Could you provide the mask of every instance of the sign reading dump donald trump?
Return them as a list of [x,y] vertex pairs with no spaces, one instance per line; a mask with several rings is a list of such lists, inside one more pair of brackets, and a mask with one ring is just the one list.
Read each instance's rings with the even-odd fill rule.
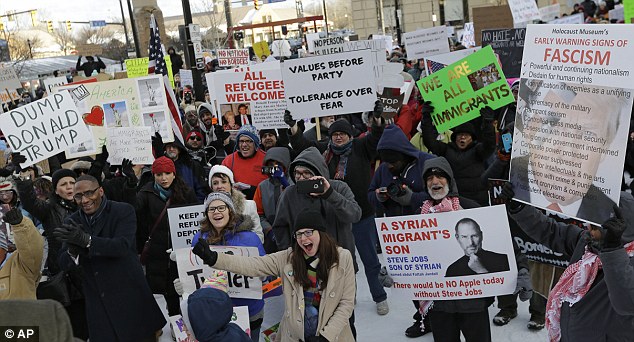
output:
[[411,216],[377,218],[376,223],[388,270],[394,281],[394,290],[402,295],[415,300],[442,300],[479,298],[513,293],[516,287],[517,269],[505,207],[501,206],[490,207]]

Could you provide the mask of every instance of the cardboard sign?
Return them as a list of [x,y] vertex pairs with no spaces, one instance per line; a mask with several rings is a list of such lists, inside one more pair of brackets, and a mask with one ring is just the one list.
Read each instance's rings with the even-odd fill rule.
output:
[[93,56],[102,55],[103,51],[103,49],[100,45],[94,44],[77,44],[76,47],[77,55],[82,56]]
[[152,151],[151,137],[155,134],[151,127],[144,126],[142,127],[131,127],[107,128],[107,146],[109,154],[108,162],[112,165],[121,165],[123,158],[130,159],[136,165],[152,165],[154,158]]
[[548,22],[555,19],[560,16],[560,4],[554,4],[552,5],[539,8],[540,16],[541,20],[545,22]]
[[[202,285],[207,277],[212,276],[213,269],[203,263],[191,250],[191,248],[183,248],[181,249],[176,249],[176,259],[179,277],[185,293],[192,293]],[[262,280],[258,277],[250,277],[226,272],[228,280],[228,293],[231,298],[258,299],[262,299]],[[258,247],[219,246],[210,246],[211,249],[219,253],[223,253],[246,256],[259,256]]]
[[263,41],[253,44],[253,48],[255,55],[263,61],[269,56],[271,55],[271,52],[268,43],[269,42]]
[[600,225],[611,216],[613,203],[618,204],[632,104],[631,88],[634,81],[631,59],[634,54],[634,47],[630,43],[634,33],[628,25],[528,25],[523,58],[511,163],[511,181],[515,187],[516,199],[540,208],[558,211],[570,217]]
[[432,28],[419,30],[403,34],[403,38],[405,43],[408,59],[412,60],[426,58],[424,57],[450,52],[446,25]]
[[[393,292],[414,300],[440,300],[480,298],[513,293],[516,287],[517,269],[505,206],[494,206],[481,208],[430,214],[380,218],[376,218],[376,225],[387,266],[388,272],[394,280]],[[473,269],[468,265],[477,259],[478,267]]]
[[53,88],[58,86],[67,84],[68,82],[66,77],[65,76],[62,76],[58,77],[52,77],[44,79],[44,84],[46,88],[48,94],[52,94],[53,92]]
[[508,0],[509,7],[510,7],[513,18],[514,23],[519,23],[528,22],[534,20],[539,20],[541,16],[540,12],[537,6],[537,3],[533,0]]
[[167,209],[168,220],[170,228],[170,234],[173,249],[187,248],[192,246],[192,240],[194,236],[199,230],[200,223],[203,218],[204,205],[200,204],[200,205],[187,206]]
[[432,114],[432,120],[439,133],[443,132],[480,116],[480,109],[487,106],[496,109],[513,102],[514,98],[491,47],[487,46],[463,59],[417,82],[418,87],[424,99],[433,103],[435,110]]
[[18,77],[13,67],[9,66],[1,67],[0,65],[0,103],[4,103],[20,99],[17,89],[22,89],[22,87]]
[[514,27],[513,17],[509,5],[504,5],[502,6],[495,6],[479,7],[473,8],[473,17],[475,42],[479,47],[481,44],[481,31],[487,29],[495,29],[510,28]]
[[193,87],[193,75],[192,70],[180,69],[179,72],[180,77],[181,81],[181,88],[183,88],[188,85]]
[[282,67],[282,73],[286,93],[287,107],[295,117],[300,119],[366,111],[372,110],[377,97],[375,91],[371,50],[352,51],[333,55],[314,57],[307,59],[297,59],[285,61]]
[[218,49],[217,53],[219,65],[221,67],[229,67],[234,66],[249,65],[249,49]]
[[568,25],[569,24],[584,24],[584,14],[582,13],[576,13],[578,14],[571,15],[557,19],[548,22],[548,24]]
[[390,119],[397,115],[399,111],[403,104],[405,94],[401,92],[401,88],[389,88],[385,87],[379,97],[383,104],[384,108],[382,117],[386,119]]
[[517,78],[520,76],[522,57],[524,46],[524,40],[526,29],[521,28],[519,29],[506,29],[486,30],[482,31],[482,45],[485,46],[490,45],[495,53],[498,57],[502,67],[504,75],[508,78]]
[[468,48],[472,47],[476,45],[475,36],[475,31],[473,23],[469,22],[470,23],[465,23],[463,31],[463,35],[461,40],[461,44],[465,47]]
[[345,41],[343,37],[328,37],[330,38],[316,39],[312,41],[313,45],[312,52],[316,55],[327,55],[336,53],[340,53],[344,51],[343,48]]
[[0,116],[0,126],[6,138],[13,150],[22,154],[27,160],[21,167],[27,167],[37,162],[48,158],[72,146],[76,145],[90,137],[90,132],[83,121],[80,113],[71,96],[68,92],[60,92],[11,111]]

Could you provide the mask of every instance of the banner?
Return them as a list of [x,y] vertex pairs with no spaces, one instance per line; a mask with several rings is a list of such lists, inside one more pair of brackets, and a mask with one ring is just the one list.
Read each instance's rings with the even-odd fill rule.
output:
[[578,13],[576,14],[567,16],[549,21],[548,24],[557,24],[561,25],[568,24],[584,24],[584,14],[582,13]]
[[560,4],[555,4],[551,5],[539,8],[540,16],[541,20],[545,22],[548,22],[557,18],[560,16]]
[[505,206],[495,206],[430,214],[380,218],[376,218],[376,225],[387,266],[388,272],[394,281],[393,291],[414,300],[439,300],[481,298],[513,293],[516,287],[517,269]]
[[383,112],[382,116],[386,119],[390,119],[397,115],[399,111],[403,104],[404,100],[405,93],[401,93],[401,88],[391,88],[385,87],[382,92],[378,97],[382,102],[384,106]]
[[567,216],[600,225],[611,216],[613,203],[618,204],[632,105],[633,69],[630,58],[634,55],[634,47],[631,43],[634,33],[628,25],[528,25],[522,67],[511,163],[511,181],[514,185],[517,200],[542,208],[560,212]]
[[221,74],[223,77],[213,77],[215,95],[218,105],[218,111],[221,116],[223,128],[227,130],[238,130],[243,124],[252,124],[259,129],[270,129],[287,127],[283,120],[283,116],[287,104],[285,98],[285,84],[282,80],[282,76],[279,64],[271,63],[262,63],[249,67],[237,69]]
[[184,248],[192,247],[192,240],[194,236],[199,230],[200,223],[203,218],[204,206],[203,204],[197,205],[172,208],[168,208],[167,211],[172,247],[174,250]]
[[116,127],[107,129],[107,147],[109,155],[108,162],[112,165],[121,165],[123,158],[130,159],[134,165],[151,165],[154,161],[154,157],[152,153],[152,149],[151,138],[155,132],[151,127],[143,126],[141,127]]
[[340,53],[344,51],[343,48],[345,41],[343,37],[328,37],[330,38],[316,39],[312,41],[313,45],[312,52],[316,55],[327,55],[336,53]]
[[500,6],[495,6],[479,7],[473,8],[473,19],[475,42],[477,46],[481,46],[481,31],[487,29],[497,29],[510,28],[514,27],[513,16],[508,5],[502,5]]
[[373,109],[377,96],[375,92],[375,84],[373,74],[372,55],[370,50],[361,50],[353,52],[346,52],[332,55],[313,57],[306,59],[295,59],[284,61],[282,68],[282,72],[288,108],[296,119],[300,119],[358,112],[369,111]]
[[[179,278],[182,284],[185,293],[192,293],[204,283],[205,279],[211,276],[213,269],[206,265],[193,253],[191,248],[184,248],[175,250]],[[262,282],[260,278],[256,277],[250,277],[226,272],[228,280],[228,294],[231,298],[258,299],[262,299]],[[211,249],[219,253],[247,256],[260,256],[257,247],[219,246],[210,246]]]
[[101,46],[96,44],[77,44],[76,47],[77,55],[80,56],[95,56],[100,55],[104,52]]
[[0,115],[0,126],[4,135],[15,153],[20,152],[27,160],[21,167],[26,167],[57,154],[71,146],[76,145],[90,137],[90,132],[83,121],[76,105],[68,92],[60,92]]
[[508,4],[511,10],[513,18],[514,23],[519,23],[528,22],[534,20],[539,20],[541,15],[537,5],[536,1],[532,0],[508,0]]
[[17,90],[22,88],[21,83],[13,67],[9,66],[4,67],[0,66],[0,103],[4,103],[20,99],[20,95],[19,95]]
[[65,76],[61,76],[59,77],[52,77],[44,79],[44,85],[46,86],[46,90],[48,94],[52,94],[53,92],[53,88],[58,86],[67,84],[68,82],[66,77]]
[[431,101],[435,109],[432,115],[432,121],[439,133],[443,132],[480,116],[480,109],[487,106],[496,109],[515,101],[491,47],[487,46],[463,59],[417,82],[419,90],[426,101]]
[[232,67],[244,65],[249,65],[249,49],[218,49],[217,53],[219,65],[221,67]]
[[407,56],[409,60],[421,59],[430,56],[450,52],[449,46],[449,42],[447,38],[447,26],[440,26],[432,28],[419,30],[412,32],[404,33],[403,37],[407,53]]
[[527,29],[521,28],[519,29],[506,29],[486,30],[482,31],[482,45],[485,46],[490,45],[497,56],[502,67],[503,72],[506,78],[519,78],[520,76],[522,58],[524,46],[524,39]]

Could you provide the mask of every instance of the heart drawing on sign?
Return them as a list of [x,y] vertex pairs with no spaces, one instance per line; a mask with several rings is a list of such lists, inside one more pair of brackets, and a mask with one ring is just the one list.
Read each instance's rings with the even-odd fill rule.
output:
[[87,113],[83,114],[83,118],[84,122],[88,125],[95,126],[104,126],[104,112],[103,110],[100,106],[96,105],[91,108],[91,109],[90,113]]

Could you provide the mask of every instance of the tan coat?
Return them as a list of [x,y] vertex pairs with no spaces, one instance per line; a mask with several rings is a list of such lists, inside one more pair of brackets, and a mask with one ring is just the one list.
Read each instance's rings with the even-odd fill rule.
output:
[[21,223],[11,226],[15,239],[16,249],[6,262],[0,271],[0,300],[9,299],[36,299],[36,287],[41,274],[40,272],[43,255],[43,246],[44,242],[42,237],[30,219],[24,217]]
[[[279,252],[260,257],[247,257],[219,254],[217,262],[214,267],[243,275],[257,277],[271,275],[276,275],[282,278],[284,299],[286,304],[285,311],[277,336],[276,341],[293,342],[304,339],[304,294],[302,286],[294,280],[292,267],[289,256],[293,249],[290,248]],[[338,341],[353,342],[354,340],[349,323],[354,307],[355,293],[356,289],[354,268],[350,252],[339,247],[339,264],[332,267],[330,271],[327,287],[322,293],[319,310],[318,333],[332,342]]]

